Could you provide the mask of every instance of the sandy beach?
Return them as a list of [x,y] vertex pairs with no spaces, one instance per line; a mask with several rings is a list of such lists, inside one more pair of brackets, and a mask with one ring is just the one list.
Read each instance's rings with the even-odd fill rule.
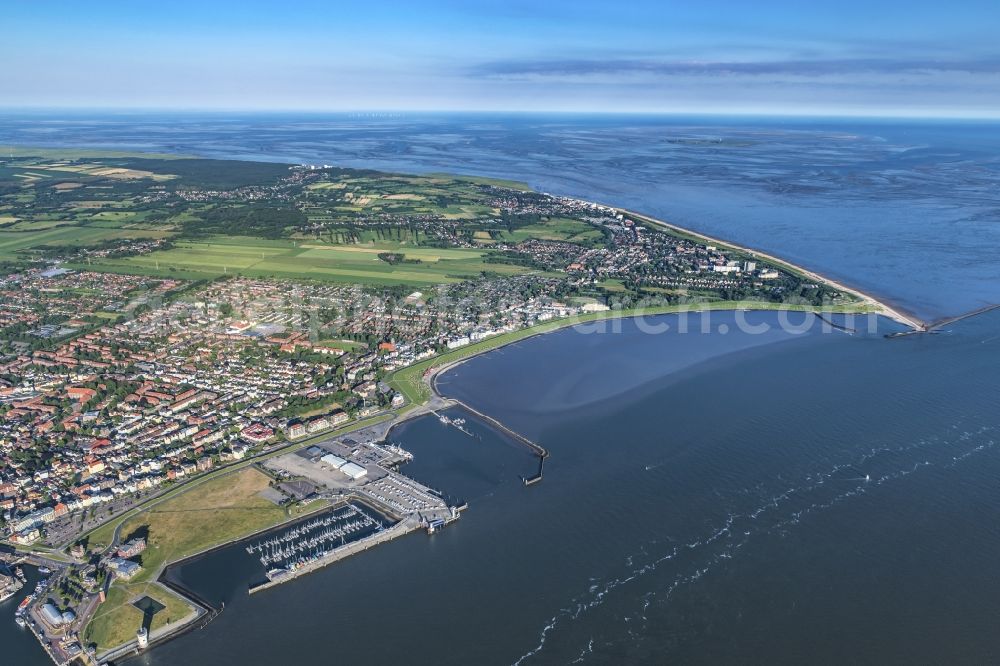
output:
[[[886,316],[918,331],[927,329],[927,324],[916,317],[865,292],[832,279],[816,272],[762,251],[712,237],[627,209],[612,207],[624,215],[638,219],[674,232],[690,236],[707,243],[735,250],[772,263],[856,297]],[[595,202],[577,200],[589,204]]]

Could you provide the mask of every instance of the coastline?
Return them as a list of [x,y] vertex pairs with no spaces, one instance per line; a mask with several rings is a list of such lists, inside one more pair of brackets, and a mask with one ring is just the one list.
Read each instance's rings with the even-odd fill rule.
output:
[[[826,285],[859,298],[863,302],[877,309],[884,315],[917,331],[927,330],[927,323],[919,319],[915,315],[859,289],[828,277],[822,274],[758,249],[742,246],[729,241],[713,237],[631,210],[614,206],[608,206],[619,212],[665,229],[677,234],[690,236],[699,240],[747,254],[776,265],[795,274]],[[597,203],[578,199],[576,200],[588,204]]]
[[[130,519],[209,480],[232,473],[273,456],[303,448],[313,442],[341,436],[349,432],[381,423],[387,425],[386,435],[396,426],[429,413],[431,409],[465,405],[440,393],[437,382],[441,374],[471,359],[526,339],[580,324],[619,319],[674,314],[745,310],[810,312],[822,319],[823,314],[879,314],[919,332],[927,330],[928,324],[872,295],[770,254],[709,236],[627,209],[585,200],[563,197],[585,204],[605,207],[677,235],[689,237],[761,259],[791,273],[820,283],[857,298],[859,302],[830,306],[819,306],[752,301],[716,301],[596,312],[550,320],[503,334],[446,352],[395,371],[388,377],[388,383],[406,397],[407,403],[398,409],[297,442],[290,442],[255,458],[208,474],[180,487],[171,488],[112,519],[117,523],[111,543],[118,542],[120,528]],[[220,611],[203,604],[195,592],[169,584],[164,578],[167,568],[252,537],[260,532],[254,532],[217,544],[173,562],[165,562],[155,578],[155,582],[172,590],[195,608],[204,611],[178,622],[154,641],[159,643],[205,625],[198,622],[208,614],[208,622]],[[298,516],[266,528],[264,532],[282,527],[304,517]],[[99,525],[85,534],[90,535],[105,526]]]
[[[410,403],[401,409],[393,425],[426,412],[422,408],[432,397],[444,401],[452,400],[436,392],[435,376],[474,357],[509,345],[522,340],[577,325],[620,319],[638,318],[671,314],[698,314],[715,311],[778,311],[811,313],[819,319],[826,314],[862,315],[867,314],[887,316],[880,308],[868,301],[844,307],[826,307],[753,301],[717,301],[597,312],[551,320],[490,338],[452,350],[398,370],[389,379],[390,385],[405,395]],[[907,322],[888,317],[899,323],[909,326]]]
[[[361,428],[386,425],[385,438],[396,427],[408,421],[430,414],[431,410],[465,406],[461,402],[440,393],[437,383],[440,375],[474,358],[524,340],[584,323],[662,315],[737,310],[810,312],[819,318],[824,313],[864,314],[871,311],[829,308],[822,310],[814,306],[774,304],[733,301],[725,301],[677,306],[600,312],[548,321],[536,326],[522,329],[446,353],[397,371],[388,381],[395,385],[397,374],[428,364],[418,379],[430,394],[426,400],[408,402],[388,420],[373,424],[366,422]],[[330,507],[322,507],[254,532],[213,544],[197,552],[164,564],[154,582],[167,588],[201,611],[164,629],[149,643],[151,648],[205,626],[223,610],[205,603],[195,591],[167,579],[167,569],[246,540],[255,536],[277,530]],[[302,448],[307,442],[298,442],[225,470],[224,475],[274,455]],[[340,436],[359,429],[359,423],[309,438],[308,443]],[[108,649],[105,654],[136,656],[129,644]],[[149,506],[135,507],[128,513],[131,518],[169,498],[157,497],[152,500]],[[170,496],[183,493],[200,485],[197,481],[190,487],[176,488]]]

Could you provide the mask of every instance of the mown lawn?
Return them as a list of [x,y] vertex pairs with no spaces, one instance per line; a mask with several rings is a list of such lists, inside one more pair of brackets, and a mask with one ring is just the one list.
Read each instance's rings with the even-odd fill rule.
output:
[[[251,238],[213,239],[209,241],[180,241],[174,248],[145,255],[94,262],[90,269],[168,277],[199,279],[219,277],[225,274],[238,274],[255,277],[295,278],[382,285],[391,284],[407,284],[422,286],[454,282],[479,276],[483,271],[505,274],[526,273],[526,268],[507,264],[493,264],[483,261],[484,251],[456,248],[426,248],[388,243],[355,246],[327,245],[305,242],[273,241]],[[378,258],[380,252],[398,252],[418,262],[391,264]]]
[[131,518],[124,523],[121,533],[122,540],[127,540],[131,533],[147,534],[148,547],[141,555],[142,571],[133,581],[140,582],[154,578],[165,564],[182,559],[212,546],[232,540],[279,523],[287,518],[286,510],[257,495],[262,490],[268,487],[269,478],[255,469],[248,467],[231,474],[221,476],[196,486],[165,501]]
[[[130,581],[116,580],[106,601],[102,604],[85,630],[84,639],[98,644],[100,650],[111,648],[132,639],[142,620],[142,613],[130,604],[145,593],[168,607],[154,617],[153,629],[181,619],[192,611],[188,603],[154,581],[164,566],[207,549],[281,523],[290,517],[289,512],[258,495],[269,483],[268,477],[250,466],[195,486],[127,519],[120,534],[124,541],[134,534],[147,536],[148,548],[139,556],[144,570]],[[116,520],[90,536],[91,545],[102,545],[110,542]]]
[[97,644],[98,653],[116,647],[134,639],[137,631],[143,624],[144,614],[132,604],[144,596],[148,596],[162,604],[165,608],[153,616],[150,630],[154,631],[162,627],[185,618],[194,612],[194,608],[177,594],[156,583],[128,584],[117,582],[111,587],[107,599],[99,608],[83,632],[84,642]]

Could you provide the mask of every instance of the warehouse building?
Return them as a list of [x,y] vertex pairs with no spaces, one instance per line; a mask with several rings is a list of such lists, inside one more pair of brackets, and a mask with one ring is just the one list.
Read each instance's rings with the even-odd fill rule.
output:
[[53,628],[72,623],[75,619],[75,614],[71,611],[61,612],[51,603],[47,603],[42,606],[41,613],[43,620]]
[[347,462],[338,469],[353,480],[357,480],[367,475],[367,471],[364,467],[352,462]]
[[348,464],[348,461],[341,457],[331,453],[322,456],[321,461],[337,469],[341,469],[344,465]]

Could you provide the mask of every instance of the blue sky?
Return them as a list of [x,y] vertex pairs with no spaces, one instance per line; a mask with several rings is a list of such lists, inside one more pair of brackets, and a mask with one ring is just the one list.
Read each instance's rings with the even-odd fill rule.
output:
[[951,2],[869,0],[830,2],[706,1],[610,2],[545,0],[398,2],[339,0],[118,2],[3,0],[0,9],[0,107],[157,108],[275,110],[430,110],[690,112],[996,117],[1000,109],[1000,1],[955,0]]

